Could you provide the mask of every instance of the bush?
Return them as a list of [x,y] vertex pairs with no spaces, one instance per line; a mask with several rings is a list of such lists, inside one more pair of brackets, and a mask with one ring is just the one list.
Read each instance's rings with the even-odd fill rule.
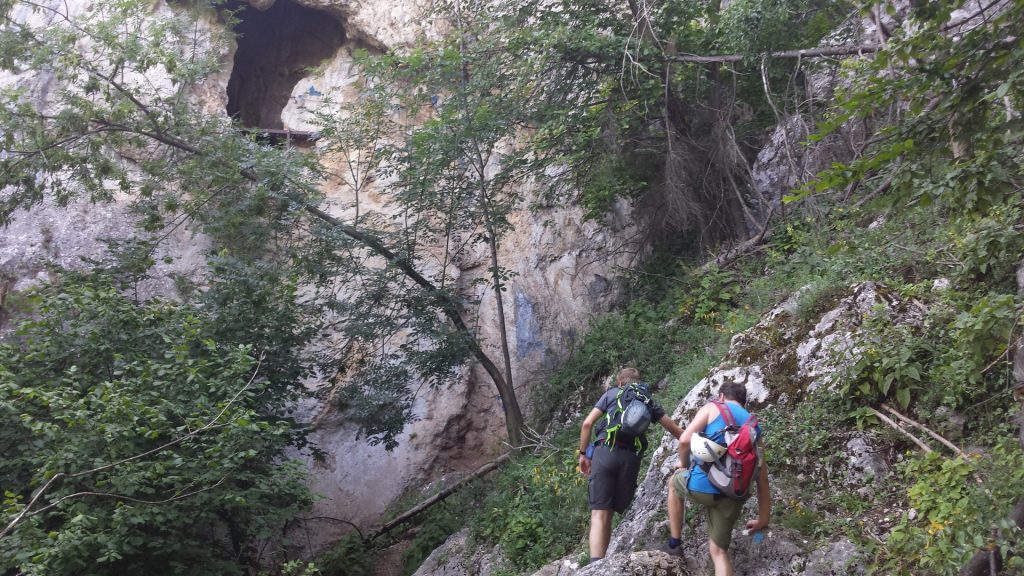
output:
[[345,536],[333,545],[331,549],[318,557],[316,563],[323,576],[368,576],[371,572],[371,565],[372,555],[358,535],[353,533]]
[[260,567],[258,543],[279,535],[288,521],[311,504],[312,497],[305,483],[304,467],[282,456],[295,434],[288,422],[261,412],[272,386],[247,346],[223,346],[211,337],[210,319],[191,307],[153,300],[141,305],[124,297],[102,278],[65,278],[62,284],[42,288],[33,299],[35,317],[18,325],[16,337],[0,347],[0,475],[6,519],[22,518],[0,547],[0,571],[51,574],[241,574]]
[[[505,467],[480,506],[483,513],[474,518],[471,529],[476,539],[499,544],[511,562],[520,569],[534,569],[555,558],[566,555],[579,546],[585,534],[589,519],[586,503],[586,480],[578,471],[575,450],[524,458]],[[572,443],[571,434],[565,434],[564,443]]]
[[735,273],[712,266],[698,275],[679,291],[677,312],[680,318],[700,324],[711,325],[720,324],[726,313],[735,306],[737,297],[741,291],[741,286],[737,279]]
[[904,410],[910,404],[912,392],[920,387],[925,370],[925,363],[931,351],[928,341],[919,337],[910,326],[895,324],[886,316],[879,312],[868,317],[864,324],[864,330],[854,352],[856,360],[848,369],[838,374],[840,394],[855,403],[872,404],[892,397]]
[[668,324],[671,317],[667,307],[654,305],[640,301],[632,304],[623,311],[612,313],[593,322],[581,345],[551,377],[547,385],[535,388],[531,402],[533,407],[532,416],[537,428],[543,428],[563,409],[566,398],[581,398],[585,402],[595,402],[602,391],[602,381],[623,367],[634,366],[640,370],[644,381],[654,383],[666,375],[673,364],[676,328]]
[[1000,547],[1011,572],[1024,569],[1024,558],[1005,555],[1022,536],[1022,531],[1009,518],[1011,510],[1024,489],[1024,453],[1009,430],[1002,430],[1005,434],[987,454],[972,454],[966,457],[946,458],[935,452],[922,455],[907,461],[902,468],[902,475],[910,487],[907,491],[908,503],[914,514],[905,513],[883,544],[875,550],[878,570],[885,574],[956,574],[964,563],[979,550]]

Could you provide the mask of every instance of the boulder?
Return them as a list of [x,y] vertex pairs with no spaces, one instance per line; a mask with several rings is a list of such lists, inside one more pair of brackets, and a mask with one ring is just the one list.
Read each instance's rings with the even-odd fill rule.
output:
[[508,563],[501,551],[500,546],[485,550],[471,549],[466,545],[469,533],[466,528],[449,537],[441,546],[434,550],[412,576],[483,576],[495,573],[499,570],[508,568]]

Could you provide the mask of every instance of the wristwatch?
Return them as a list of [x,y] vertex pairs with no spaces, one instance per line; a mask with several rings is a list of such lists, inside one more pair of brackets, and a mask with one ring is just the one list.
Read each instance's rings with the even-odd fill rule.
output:
[[579,454],[582,456],[587,456],[587,454],[586,450],[579,450]]

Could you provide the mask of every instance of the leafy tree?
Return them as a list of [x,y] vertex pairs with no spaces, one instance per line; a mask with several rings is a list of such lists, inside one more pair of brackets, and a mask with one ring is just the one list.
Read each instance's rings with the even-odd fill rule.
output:
[[[33,102],[25,85],[9,87],[3,91],[4,152],[0,157],[1,184],[8,190],[0,211],[0,222],[50,196],[62,203],[83,195],[95,201],[111,200],[115,195],[131,197],[146,229],[155,232],[182,219],[194,219],[221,247],[214,260],[212,286],[203,297],[236,318],[234,337],[256,337],[288,357],[290,382],[316,368],[327,374],[343,373],[368,352],[357,347],[342,347],[340,356],[321,353],[298,360],[293,352],[334,318],[343,317],[349,303],[336,298],[347,280],[368,296],[385,297],[392,288],[405,297],[400,307],[432,320],[413,327],[416,337],[405,351],[422,357],[431,371],[422,374],[428,381],[471,353],[495,376],[501,374],[478,344],[463,317],[459,302],[420,272],[417,253],[406,250],[401,231],[380,220],[367,227],[358,218],[352,225],[318,207],[324,173],[318,156],[261,145],[230,125],[226,119],[197,114],[188,93],[216,69],[224,37],[201,37],[193,8],[182,7],[153,14],[149,3],[126,2],[103,6],[80,18],[41,5],[31,8],[56,24],[42,29],[8,17],[2,32],[4,45],[9,47],[2,65],[16,75],[45,69],[62,88],[41,102]],[[409,371],[390,362],[390,370],[363,373],[374,414],[388,413],[391,420],[368,431],[390,445],[411,414],[406,386]],[[266,280],[274,277],[313,289],[292,317],[296,322],[288,334],[272,334],[244,317],[260,320],[276,284]],[[511,386],[497,381],[511,416],[510,439],[517,443],[520,419]],[[364,287],[359,281],[384,270],[379,282]],[[383,260],[384,267],[366,266],[372,256]],[[365,322],[343,327],[358,335]],[[240,296],[250,300],[249,308],[235,304]],[[5,4],[3,14],[10,15],[12,4]],[[438,315],[450,325],[438,325]],[[438,347],[438,356],[426,351]]]
[[0,445],[5,456],[0,464],[0,483],[5,493],[5,519],[0,538],[0,565],[6,570],[51,574],[242,574],[268,560],[260,543],[280,538],[285,524],[313,502],[301,463],[282,459],[282,450],[293,442],[294,430],[287,420],[267,415],[267,406],[280,406],[275,382],[267,379],[262,361],[248,347],[215,342],[216,319],[192,307],[154,300],[139,304],[123,296],[107,279],[68,276],[62,282],[43,287],[33,297],[34,317],[19,324],[11,341],[0,346]]
[[[913,3],[908,19],[914,24],[897,28],[876,58],[858,62],[851,71],[851,83],[840,95],[841,104],[816,138],[820,138],[847,122],[863,119],[880,126],[864,154],[848,164],[838,164],[789,200],[804,198],[812,192],[836,189],[867,182],[874,184],[874,194],[886,194],[892,202],[927,205],[936,201],[955,210],[979,214],[1018,196],[1021,190],[1020,121],[1024,77],[1016,63],[1024,54],[1024,50],[1016,40],[1022,31],[1022,7],[1016,2],[974,8],[958,1]],[[958,20],[951,20],[954,9],[963,7],[965,14]]]

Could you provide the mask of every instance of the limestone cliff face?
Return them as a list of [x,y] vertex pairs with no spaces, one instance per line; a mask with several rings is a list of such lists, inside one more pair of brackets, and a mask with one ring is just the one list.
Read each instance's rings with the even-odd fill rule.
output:
[[[420,34],[431,34],[435,23],[423,18],[424,0],[355,1],[344,0],[252,0],[251,5],[275,17],[250,29],[247,39],[261,45],[258,49],[238,43],[222,54],[223,67],[187,95],[202,112],[227,117],[229,109],[281,130],[312,131],[309,113],[329,97],[336,102],[351,101],[360,72],[351,55],[356,48],[380,51],[410,46]],[[621,205],[606,223],[584,222],[579,208],[521,211],[513,215],[514,229],[502,240],[499,258],[513,273],[504,302],[512,347],[512,368],[521,404],[527,402],[531,388],[544,385],[546,374],[562,359],[593,315],[606,310],[616,301],[618,272],[633,265],[644,248],[631,239],[637,237],[628,206]],[[449,388],[423,391],[415,406],[419,420],[408,427],[397,450],[389,453],[358,438],[343,416],[312,400],[300,409],[316,425],[312,439],[329,454],[325,462],[309,464],[313,487],[324,496],[310,516],[339,519],[369,528],[388,504],[407,489],[419,489],[431,482],[446,482],[498,454],[505,432],[500,401],[483,371],[468,365],[458,383]],[[46,280],[46,264],[81,269],[84,258],[103,258],[106,248],[102,238],[124,239],[140,234],[125,197],[108,204],[75,203],[67,207],[45,204],[17,216],[12,225],[0,231],[0,297]],[[202,283],[209,241],[185,224],[174,229],[161,244],[151,280],[145,283],[141,296],[175,297],[175,277]],[[452,271],[468,301],[480,301],[467,315],[477,325],[485,348],[499,359],[495,295],[477,280],[486,278],[488,262],[482,245],[471,245]],[[14,18],[40,26],[52,25],[65,11],[72,18],[90,13],[92,0],[44,0],[54,12],[15,9]],[[60,88],[45,71],[30,75],[0,77],[0,84],[27,86],[34,104],[44,110],[50,103],[49,95]],[[341,522],[323,520],[306,523],[307,541],[314,550],[349,528]],[[326,208],[342,218],[354,199],[350,189],[337,181],[325,187]],[[300,37],[303,28],[288,18],[318,18],[318,38],[334,43],[326,55],[322,45]],[[199,37],[223,29],[223,22],[209,7],[186,8],[200,11]],[[363,210],[383,210],[382,200],[372,188],[359,197]],[[157,14],[185,8],[161,2],[154,7]],[[248,75],[244,89],[239,88],[238,67],[244,67]],[[324,58],[311,73],[311,64],[301,58]],[[267,98],[252,95],[265,89]],[[275,22],[291,30],[274,29]]]

